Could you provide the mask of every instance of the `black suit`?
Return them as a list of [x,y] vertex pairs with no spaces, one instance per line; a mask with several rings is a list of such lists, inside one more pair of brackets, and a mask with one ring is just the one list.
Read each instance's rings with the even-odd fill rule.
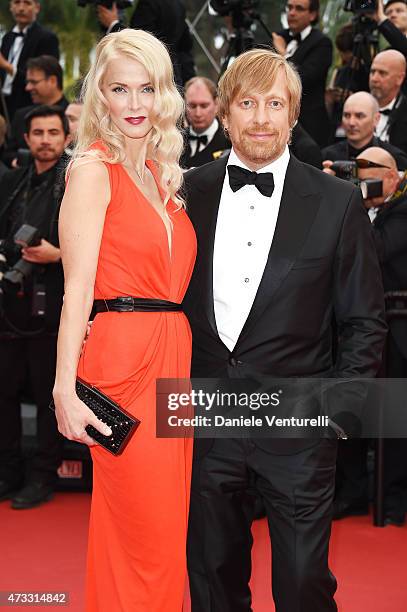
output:
[[[59,59],[59,44],[57,36],[52,32],[45,29],[35,21],[30,27],[25,36],[23,46],[17,67],[17,72],[14,78],[12,88],[12,92],[10,96],[6,96],[10,119],[18,108],[31,105],[32,101],[29,93],[25,91],[26,79],[26,64],[29,59],[43,55],[50,55]],[[9,52],[15,38],[13,32],[7,32],[2,41],[1,48],[1,52],[7,60]],[[3,84],[6,75],[5,71],[0,71],[0,78]]]
[[[359,192],[347,182],[335,179],[291,157],[287,172],[277,224],[269,256],[255,300],[233,351],[229,351],[217,334],[212,289],[214,239],[218,209],[228,160],[222,159],[186,173],[187,209],[197,234],[198,254],[194,272],[185,300],[185,307],[193,333],[192,376],[197,377],[249,378],[253,376],[298,377],[316,376],[325,377],[374,376],[379,368],[386,329],[383,312],[383,289],[369,221],[361,203]],[[337,610],[333,598],[336,583],[326,567],[336,455],[336,440],[273,439],[251,440],[196,439],[191,499],[188,554],[193,612],[246,612],[251,610],[249,590],[252,504],[247,494],[253,481],[266,506],[273,543],[273,591],[277,612]],[[334,313],[341,332],[336,359],[334,363],[332,318]]]
[[393,108],[389,117],[388,129],[389,143],[403,151],[407,156],[407,97],[403,94],[398,105],[394,108]]
[[[296,51],[289,59],[297,68],[301,77],[303,92],[299,122],[320,147],[327,145],[330,140],[330,131],[329,120],[325,105],[325,90],[327,74],[332,62],[332,43],[329,38],[316,29],[312,29],[311,33],[300,43]],[[287,42],[289,38],[289,30],[284,30],[280,33]]]
[[320,169],[322,168],[322,157],[320,148],[301,125],[300,123],[297,123],[293,129],[292,133],[292,137],[290,145],[290,150],[295,157],[301,161]]
[[185,168],[189,168],[201,166],[215,160],[221,154],[227,149],[230,149],[231,145],[230,141],[225,136],[222,126],[219,125],[218,129],[210,142],[203,149],[191,156],[191,150],[189,144],[189,129],[186,133],[184,150],[180,160],[181,167]]
[[323,160],[339,161],[340,160],[353,160],[366,149],[372,147],[379,147],[389,152],[394,158],[396,160],[397,166],[400,170],[405,170],[407,167],[407,157],[406,153],[393,144],[385,142],[374,136],[370,142],[358,150],[354,149],[348,142],[346,139],[340,141],[323,149],[322,152],[322,156]]

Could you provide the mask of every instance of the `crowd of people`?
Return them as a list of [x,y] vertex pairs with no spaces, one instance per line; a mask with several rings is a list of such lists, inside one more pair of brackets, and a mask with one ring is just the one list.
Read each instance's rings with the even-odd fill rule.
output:
[[[134,244],[124,241],[121,292],[169,301],[163,311],[182,300],[193,268],[195,240],[183,212],[182,179],[174,155],[179,148],[181,170],[186,173],[187,209],[198,239],[198,260],[184,304],[193,332],[196,376],[235,376],[236,367],[244,372],[246,356],[270,364],[261,373],[294,376],[330,370],[328,353],[338,351],[344,374],[357,375],[359,366],[345,363],[360,336],[361,346],[376,335],[376,347],[363,356],[369,363],[361,375],[377,375],[379,348],[385,324],[375,297],[381,281],[385,292],[407,291],[407,4],[405,0],[378,0],[376,12],[369,15],[389,45],[367,61],[354,56],[354,23],[341,27],[335,40],[341,63],[326,82],[333,62],[333,42],[319,30],[319,0],[286,0],[287,29],[272,34],[272,59],[288,79],[275,98],[266,99],[267,87],[274,78],[260,56],[249,56],[244,74],[231,64],[219,86],[205,75],[196,74],[183,3],[140,0],[130,22],[131,29],[150,31],[167,45],[178,90],[170,84],[164,49],[145,38],[127,38],[115,3],[109,8],[101,4],[96,11],[106,34],[99,46],[96,63],[73,101],[65,98],[57,35],[38,24],[39,0],[10,0],[10,10],[16,25],[2,39],[0,55],[1,100],[0,227],[1,290],[0,295],[0,401],[4,423],[0,431],[0,500],[11,499],[12,509],[29,509],[52,499],[63,454],[63,439],[49,405],[56,373],[58,328],[63,310],[56,395],[59,428],[66,436],[91,445],[91,438],[77,434],[77,422],[68,422],[66,405],[79,414],[79,400],[65,397],[78,368],[85,379],[105,377],[90,365],[104,346],[98,314],[85,353],[78,361],[94,297],[104,299],[112,282],[106,270],[115,258],[114,233],[126,236],[132,230]],[[269,271],[267,265],[272,235],[250,233],[255,206],[238,197],[241,173],[235,176],[237,188],[222,183],[226,172],[240,165],[235,152],[240,150],[251,175],[265,168],[244,145],[251,126],[241,115],[256,108],[255,129],[268,136],[271,104],[283,104],[286,95],[290,101],[290,115],[276,127],[281,157],[273,161],[274,193],[294,216],[273,217],[259,206],[260,226],[316,222],[311,232],[320,248],[311,248],[293,269],[294,282],[277,307],[260,306],[257,290],[267,292],[260,272],[264,270],[274,291],[288,272]],[[189,494],[183,487],[190,477],[192,448],[177,447],[177,461],[185,465],[182,475],[157,460],[148,430],[133,450],[119,482],[108,481],[109,495],[119,502],[123,483],[145,502],[147,524],[184,541]],[[190,585],[197,601],[207,601],[202,566],[209,572],[223,609],[245,609],[241,601],[248,601],[247,567],[236,561],[243,549],[250,556],[249,535],[232,543],[222,539],[223,524],[247,521],[222,499],[221,520],[208,500],[208,532],[212,534],[214,550],[224,545],[233,582],[238,575],[243,588],[232,595],[199,547],[203,517],[198,488],[193,476],[191,507]],[[188,330],[183,319],[170,318],[159,333],[144,322],[136,343],[129,319],[119,315],[108,329],[110,348],[123,333],[122,320],[130,323],[124,335],[134,343],[129,361],[143,361],[143,377],[188,377],[188,367],[175,352],[155,369],[159,353],[173,341],[189,349]],[[121,123],[118,93],[143,86],[139,124],[146,126],[153,108],[152,74],[146,72],[149,60],[172,105],[171,119],[175,127],[182,110],[181,88],[185,106],[182,133],[152,123],[137,147],[129,144],[121,157],[115,145],[113,124],[130,141],[137,122],[129,119],[128,133]],[[339,444],[334,519],[368,512],[367,441],[351,440]],[[407,441],[385,441],[385,511],[387,524],[404,525],[407,506]],[[390,320],[384,373],[390,377],[407,377],[407,319]],[[37,409],[36,449],[27,466],[23,460],[20,404],[27,387]],[[366,237],[367,228],[356,212],[342,211],[339,200],[353,197],[350,184],[374,179],[381,184],[380,192],[363,200],[373,239]],[[108,517],[103,498],[109,464],[101,449],[92,449],[97,497],[93,507],[94,530]],[[175,566],[168,555],[165,581],[152,599],[163,602],[173,582],[174,611],[182,596],[183,562]],[[151,391],[137,371],[132,381],[105,387],[132,405],[131,394],[151,405]],[[321,315],[297,311],[290,303],[290,291],[305,303],[316,269],[320,268]],[[308,594],[310,609],[333,610],[334,581],[322,562],[319,566],[325,597]],[[158,229],[141,204],[144,196],[158,212],[165,239],[157,256],[142,241]],[[215,499],[220,486],[214,475],[218,465],[208,449],[199,466]],[[332,303],[324,284],[332,271],[326,254],[343,249]],[[109,562],[95,537],[91,544],[91,564],[110,580]],[[276,270],[294,256],[282,241],[277,227],[272,251]],[[294,605],[279,591],[292,558],[287,554],[276,559],[279,586],[274,597],[284,605]],[[144,482],[164,466],[167,471],[160,490],[148,497]],[[283,177],[302,184],[304,201],[289,203]],[[258,90],[238,107],[235,101],[240,79]],[[207,252],[199,245],[211,243],[214,252],[213,287],[208,287]],[[265,486],[262,491],[267,513],[286,532]],[[115,232],[103,235],[100,256],[107,268],[96,273],[105,213]],[[338,347],[332,346],[330,320],[335,315],[342,328]],[[252,175],[245,188],[261,203],[266,197]],[[163,188],[152,160],[162,167],[169,193],[162,211]],[[69,234],[69,221],[89,229],[89,234],[78,238]],[[318,212],[307,198],[318,187],[324,195]],[[98,585],[89,580],[90,609],[97,609]],[[149,129],[163,148],[162,158],[152,156]],[[100,200],[100,207],[91,214],[80,208],[86,198]],[[352,226],[366,241],[366,253],[362,256],[352,236]],[[216,223],[207,198],[216,191],[220,213]],[[353,175],[343,178],[338,169],[337,161],[352,162]],[[132,482],[135,466],[148,455],[150,465]],[[197,309],[196,302],[206,303],[205,291],[215,299],[211,310]],[[62,268],[58,229],[60,223],[67,257]],[[373,264],[362,277],[375,244],[380,269]],[[276,451],[282,475],[294,467],[283,463],[285,451]],[[229,440],[216,459],[223,464],[234,443]],[[102,98],[110,104],[110,128],[100,108]],[[144,256],[146,267],[139,278],[130,271]],[[258,458],[263,482],[275,476]],[[132,217],[135,198],[143,224],[141,230]],[[333,448],[327,444],[325,459],[330,468],[335,461]],[[293,367],[284,362],[289,354],[305,355]],[[66,169],[73,162],[61,214]],[[236,228],[231,201],[245,221]],[[74,166],[91,149],[90,165]],[[169,505],[170,488],[180,490],[175,504]],[[116,164],[106,163],[106,150],[116,152]],[[336,175],[335,196],[330,194],[329,175]],[[311,448],[301,448],[311,463],[317,460]],[[234,271],[247,268],[242,287]],[[250,320],[256,307],[265,323]],[[239,250],[234,243],[239,235],[248,247]],[[286,338],[270,324],[279,319]],[[233,312],[230,295],[241,305],[238,313]],[[166,503],[168,522],[163,521],[160,504]],[[257,239],[264,247],[260,253],[251,248]],[[318,350],[312,343],[307,330],[319,339]],[[329,539],[327,523],[319,517],[320,524]],[[249,320],[252,326],[250,339],[244,335]],[[99,67],[105,80],[95,85]],[[281,496],[288,496],[284,483],[279,482]],[[152,542],[142,541],[147,556]],[[305,234],[292,239],[309,243]],[[117,361],[116,381],[123,374]],[[232,249],[234,266],[225,254]],[[129,518],[129,531],[138,526]]]

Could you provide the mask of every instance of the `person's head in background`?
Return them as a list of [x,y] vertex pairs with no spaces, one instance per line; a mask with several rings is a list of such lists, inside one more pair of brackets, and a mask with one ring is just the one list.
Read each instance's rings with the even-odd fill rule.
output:
[[358,171],[358,178],[362,181],[370,179],[381,180],[383,184],[382,195],[377,197],[364,199],[364,205],[368,208],[381,206],[393,196],[401,180],[397,168],[396,162],[392,155],[385,150],[379,147],[370,147],[358,155],[357,160],[364,160],[371,163],[371,167],[363,168],[359,166]]
[[33,0],[11,0],[9,5],[10,11],[15,22],[21,31],[32,24],[36,19],[40,11],[41,6],[39,1]]
[[287,22],[290,30],[295,34],[301,33],[306,27],[317,25],[319,20],[319,0],[287,0],[286,7]]
[[374,58],[370,69],[369,84],[371,94],[377,99],[380,109],[386,106],[398,96],[406,74],[406,60],[403,54],[393,49],[389,49],[378,53]]
[[385,5],[384,12],[387,18],[405,35],[407,35],[407,2],[404,0],[389,0]]
[[79,99],[74,99],[68,106],[65,111],[65,115],[68,120],[69,125],[69,129],[71,140],[74,142],[76,139],[80,117],[82,113],[83,107],[83,102]]
[[339,29],[335,39],[335,44],[340,56],[342,65],[349,65],[353,57],[354,38],[353,27],[353,23],[347,23]]
[[369,92],[356,92],[347,98],[344,104],[342,115],[342,125],[348,142],[356,149],[360,149],[371,141],[380,118],[378,102]]
[[63,96],[63,72],[61,66],[56,58],[48,55],[43,55],[38,57],[29,59],[27,63],[26,74],[26,90],[30,93],[33,104],[38,104],[55,105]]
[[63,110],[57,106],[53,106],[41,105],[30,111],[25,117],[25,132],[24,137],[28,147],[34,160],[37,172],[39,174],[52,168],[60,159],[69,141],[69,125]]
[[212,124],[216,117],[218,111],[217,92],[217,86],[213,81],[205,77],[196,76],[185,83],[185,92],[186,114],[187,120],[189,124],[197,134],[205,132]]

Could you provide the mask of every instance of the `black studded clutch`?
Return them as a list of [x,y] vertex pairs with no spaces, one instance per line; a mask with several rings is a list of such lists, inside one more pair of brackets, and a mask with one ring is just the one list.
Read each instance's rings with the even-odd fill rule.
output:
[[[112,431],[112,435],[108,436],[103,435],[91,425],[86,425],[86,430],[89,435],[107,450],[115,455],[120,454],[139,425],[140,421],[128,413],[110,398],[98,389],[77,378],[76,383],[76,392],[80,400],[84,402],[97,417],[101,421],[110,427]],[[52,401],[50,407],[55,408]]]

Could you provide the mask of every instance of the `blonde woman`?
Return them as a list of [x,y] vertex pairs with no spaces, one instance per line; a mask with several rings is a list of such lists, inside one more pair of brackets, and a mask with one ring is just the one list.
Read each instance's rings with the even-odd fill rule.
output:
[[[155,438],[155,379],[162,377],[188,377],[190,371],[191,339],[190,328],[180,306],[192,272],[196,250],[195,236],[178,194],[183,176],[178,164],[183,142],[177,126],[183,111],[183,102],[174,85],[171,61],[165,47],[150,34],[136,30],[126,30],[106,36],[97,47],[96,60],[84,82],[84,107],[60,216],[60,238],[65,277],[65,295],[59,334],[57,369],[54,393],[59,429],[67,438],[91,445],[94,474],[87,571],[86,612],[182,612],[186,568],[185,549],[192,448],[192,440]],[[109,431],[78,398],[75,392],[76,374],[104,392],[142,422],[123,453],[115,458],[86,434],[85,428],[89,423],[107,435]],[[98,312],[82,354],[81,348],[93,302]],[[132,297],[132,311],[128,311],[127,297]]]

